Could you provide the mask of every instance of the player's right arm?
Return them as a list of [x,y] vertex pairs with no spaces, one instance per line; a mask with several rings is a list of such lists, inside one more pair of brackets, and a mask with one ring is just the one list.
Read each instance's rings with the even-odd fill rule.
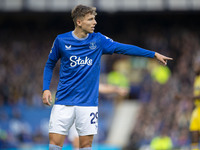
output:
[[42,94],[43,103],[47,105],[51,105],[52,99],[51,93],[49,89],[52,76],[53,72],[53,70],[57,62],[60,57],[59,48],[59,42],[58,38],[56,38],[53,45],[51,50],[47,61],[44,69],[43,78],[43,96]]

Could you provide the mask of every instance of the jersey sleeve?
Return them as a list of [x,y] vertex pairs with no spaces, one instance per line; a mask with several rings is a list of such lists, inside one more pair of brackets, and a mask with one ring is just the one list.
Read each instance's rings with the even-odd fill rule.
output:
[[113,54],[115,50],[115,45],[113,40],[106,36],[101,34],[102,33],[99,33],[102,47],[103,47],[103,49],[102,53],[105,54]]
[[114,42],[115,46],[115,50],[114,53],[122,54],[127,55],[139,56],[153,58],[155,56],[155,52],[153,51],[147,50],[140,47],[134,45],[124,44],[116,42]]
[[49,88],[53,72],[53,70],[55,66],[55,65],[60,57],[59,48],[59,42],[58,37],[57,37],[54,42],[52,48],[48,57],[48,59],[45,66],[43,76],[43,91],[45,90],[49,90]]
[[155,54],[155,52],[148,50],[142,48],[134,45],[124,44],[117,42],[114,41],[108,37],[103,35],[99,33],[101,38],[101,43],[103,47],[103,54],[112,54],[114,53],[127,55],[140,56],[153,58]]

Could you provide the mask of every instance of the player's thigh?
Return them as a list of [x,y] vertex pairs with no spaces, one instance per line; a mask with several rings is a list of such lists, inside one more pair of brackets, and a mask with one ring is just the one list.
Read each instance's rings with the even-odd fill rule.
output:
[[75,125],[79,136],[84,136],[97,134],[98,126],[98,107],[83,107],[77,106],[75,110],[76,112],[76,116]]
[[59,134],[55,133],[49,133],[49,143],[55,145],[62,147],[64,143],[66,135]]
[[74,122],[75,117],[74,108],[73,106],[58,105],[54,105],[52,109],[49,123],[49,133],[56,133],[62,135],[67,135],[70,128]]
[[82,148],[88,147],[92,147],[93,135],[88,135],[86,136],[79,136],[79,147]]

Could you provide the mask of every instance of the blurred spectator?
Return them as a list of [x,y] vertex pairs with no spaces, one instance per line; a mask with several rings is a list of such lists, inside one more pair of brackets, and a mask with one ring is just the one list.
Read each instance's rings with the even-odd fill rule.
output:
[[173,148],[173,144],[170,137],[167,135],[168,131],[166,127],[163,127],[162,131],[161,131],[160,135],[157,136],[153,138],[150,144],[151,149],[154,150],[171,150]]

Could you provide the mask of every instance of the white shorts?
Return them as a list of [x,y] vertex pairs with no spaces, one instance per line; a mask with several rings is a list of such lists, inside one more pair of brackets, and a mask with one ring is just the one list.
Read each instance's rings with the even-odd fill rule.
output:
[[57,134],[67,135],[69,131],[69,130],[73,124],[74,123],[79,136],[92,135],[97,134],[98,126],[98,107],[96,106],[87,107],[85,106],[74,106],[58,105],[54,105],[51,111],[51,114],[49,124],[49,133],[59,133]]

